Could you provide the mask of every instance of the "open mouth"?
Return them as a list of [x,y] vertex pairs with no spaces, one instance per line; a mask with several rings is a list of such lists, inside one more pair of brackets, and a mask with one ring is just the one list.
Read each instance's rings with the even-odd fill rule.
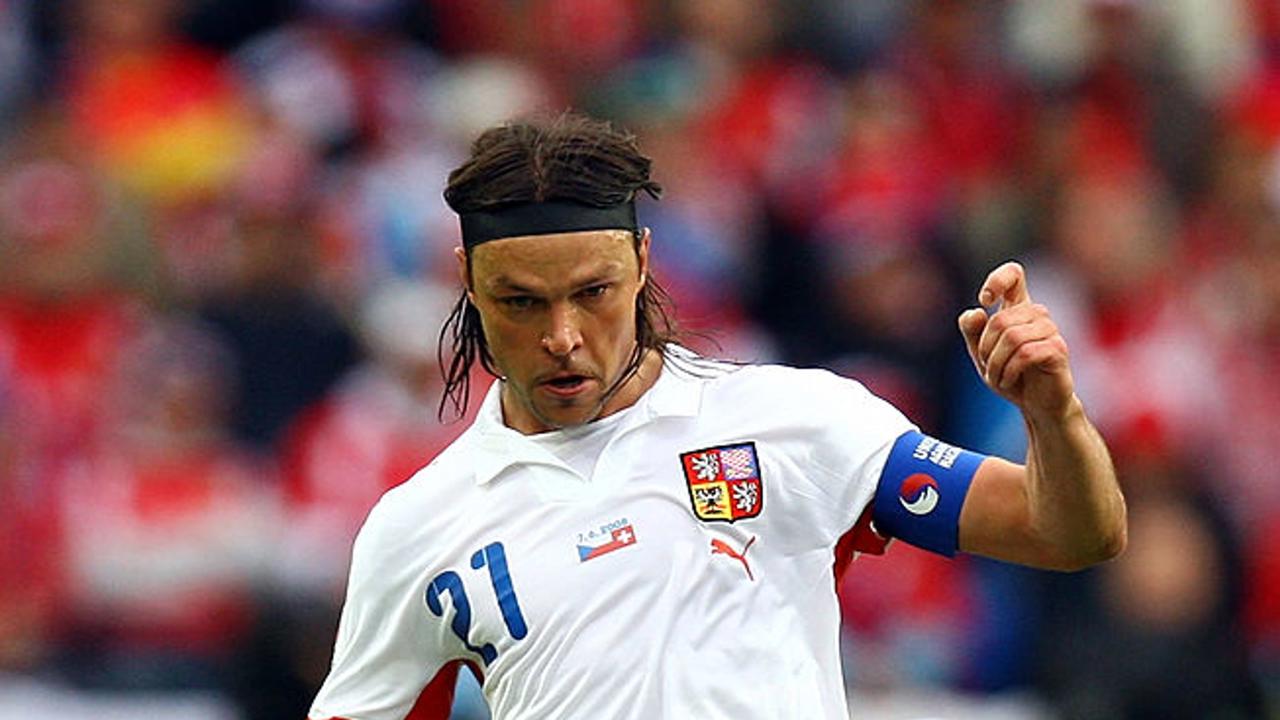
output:
[[543,386],[552,392],[558,394],[573,394],[579,391],[585,387],[588,380],[587,376],[574,374],[553,377],[543,382]]

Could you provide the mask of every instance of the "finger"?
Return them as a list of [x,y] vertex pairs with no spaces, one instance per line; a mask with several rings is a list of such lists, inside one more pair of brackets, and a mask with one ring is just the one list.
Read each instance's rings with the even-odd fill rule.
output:
[[1058,334],[1056,326],[1046,316],[1030,322],[1012,326],[1003,332],[999,341],[986,361],[987,372],[986,379],[994,387],[1002,387],[1005,383],[1008,366],[1015,358],[1022,357],[1023,349],[1050,339]]
[[979,302],[986,308],[1000,303],[1005,307],[1031,302],[1024,268],[1014,260],[1003,264],[989,274],[983,284],[978,296]]
[[1013,389],[1029,370],[1037,369],[1047,373],[1056,373],[1067,367],[1067,345],[1060,335],[1055,335],[1045,339],[1022,344],[1017,349],[1000,368],[1000,373],[993,384],[996,389],[1007,392]]
[[1049,312],[1045,306],[1033,303],[1007,307],[992,315],[988,320],[984,331],[979,341],[978,350],[978,356],[987,367],[990,363],[990,357],[1003,335],[1008,329],[1016,326],[1035,322],[1040,319],[1049,319]]
[[969,354],[980,374],[984,373],[984,368],[979,359],[978,349],[979,341],[986,326],[988,317],[985,311],[980,308],[971,308],[961,313],[958,317],[958,324]]

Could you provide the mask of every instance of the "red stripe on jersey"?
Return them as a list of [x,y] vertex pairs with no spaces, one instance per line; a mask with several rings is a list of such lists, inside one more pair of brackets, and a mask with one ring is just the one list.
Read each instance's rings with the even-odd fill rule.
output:
[[423,690],[405,720],[448,720],[451,711],[455,687],[462,661],[454,661],[443,666]]
[[[423,689],[414,705],[403,720],[449,720],[458,674],[464,661],[453,661],[443,666]],[[483,676],[473,663],[465,662],[479,680]],[[344,717],[333,717],[328,720],[352,720]]]
[[872,506],[868,505],[852,528],[839,539],[835,548],[834,577],[838,588],[843,576],[858,553],[866,553],[874,555],[883,555],[891,539],[878,535],[871,525]]

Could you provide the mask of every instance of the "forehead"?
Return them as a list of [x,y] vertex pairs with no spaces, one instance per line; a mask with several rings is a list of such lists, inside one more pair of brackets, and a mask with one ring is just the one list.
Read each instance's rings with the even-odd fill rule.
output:
[[636,258],[632,233],[621,230],[604,230],[503,238],[478,245],[471,250],[472,281],[482,285],[501,284],[551,284],[570,283],[635,267]]

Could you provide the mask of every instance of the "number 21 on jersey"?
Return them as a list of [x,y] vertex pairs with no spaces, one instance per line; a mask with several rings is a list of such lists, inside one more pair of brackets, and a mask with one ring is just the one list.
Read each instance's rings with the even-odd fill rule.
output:
[[[425,596],[427,606],[432,613],[439,617],[444,617],[444,607],[441,600],[441,595],[448,594],[455,611],[450,627],[453,633],[459,637],[467,649],[479,655],[486,667],[498,656],[497,650],[490,642],[475,646],[469,639],[471,620],[471,607],[462,579],[456,572],[449,570],[439,574],[428,585]],[[527,635],[527,629],[507,566],[504,547],[501,542],[494,542],[477,551],[472,555],[470,563],[473,569],[487,568],[489,577],[505,626],[513,639],[521,640]]]

